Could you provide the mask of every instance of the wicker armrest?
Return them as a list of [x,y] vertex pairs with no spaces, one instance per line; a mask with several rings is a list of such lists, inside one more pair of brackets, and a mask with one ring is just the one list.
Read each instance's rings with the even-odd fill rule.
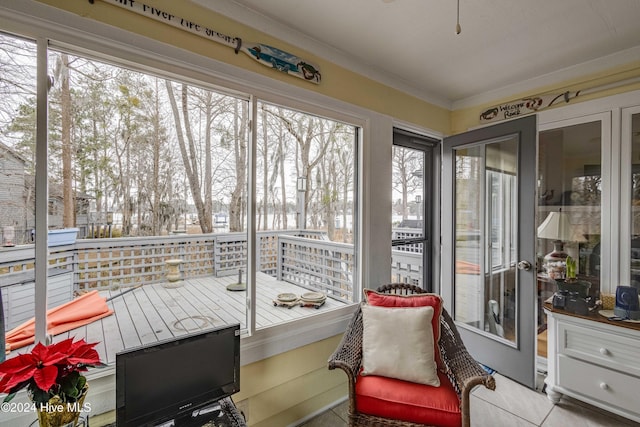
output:
[[354,386],[361,363],[362,357],[362,345],[363,327],[362,312],[360,306],[355,313],[343,336],[341,341],[337,348],[328,361],[328,369],[334,369],[338,368],[345,371],[349,379],[350,387]]
[[[495,381],[492,375],[485,371],[473,357],[468,352],[450,315],[443,309],[441,320],[441,335],[439,343],[441,355],[447,371],[447,375],[458,392],[461,399],[461,407],[463,414],[469,414],[469,400],[472,389],[477,385],[483,385],[491,390],[495,390]],[[463,425],[468,425],[468,417],[463,419]]]

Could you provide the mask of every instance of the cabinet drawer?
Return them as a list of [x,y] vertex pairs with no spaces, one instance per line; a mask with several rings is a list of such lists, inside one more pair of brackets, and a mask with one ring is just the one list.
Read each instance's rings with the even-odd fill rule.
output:
[[637,394],[640,389],[640,379],[617,372],[559,355],[559,382],[561,386],[580,394],[620,408],[638,415],[638,402]]
[[558,353],[613,369],[640,377],[640,341],[623,333],[618,334],[593,328],[587,328],[572,324],[565,323],[559,324],[558,331],[559,348]]

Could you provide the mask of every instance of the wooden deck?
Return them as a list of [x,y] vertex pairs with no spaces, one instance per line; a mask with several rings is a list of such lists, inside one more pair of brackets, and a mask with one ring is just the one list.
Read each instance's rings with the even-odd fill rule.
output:
[[[107,298],[112,298],[107,304],[114,310],[114,314],[90,324],[56,336],[55,342],[69,337],[84,338],[89,342],[99,342],[97,349],[103,362],[107,364],[115,364],[115,354],[123,349],[137,347],[201,330],[233,323],[240,323],[241,328],[246,328],[246,291],[227,291],[226,286],[237,281],[237,275],[219,278],[211,277],[192,278],[182,281],[182,286],[174,288],[165,287],[166,283],[148,284],[126,293],[126,289],[100,292]],[[262,328],[316,314],[320,312],[344,306],[343,302],[328,298],[323,306],[318,309],[298,306],[291,308],[273,306],[273,301],[279,293],[293,293],[299,296],[309,290],[281,281],[262,273],[257,274],[257,286],[256,327]],[[16,351],[23,352],[24,348]]]

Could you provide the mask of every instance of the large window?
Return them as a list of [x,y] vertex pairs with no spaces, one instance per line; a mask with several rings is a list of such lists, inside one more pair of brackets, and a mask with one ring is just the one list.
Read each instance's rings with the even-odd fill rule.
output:
[[[268,293],[276,305],[284,307],[291,305],[290,299],[296,298],[304,308],[335,307],[354,300],[353,280],[355,271],[354,228],[356,171],[355,166],[358,130],[355,126],[259,101],[257,126],[256,223],[259,252],[257,282],[259,294]],[[258,309],[258,319],[267,314],[262,304]],[[290,313],[281,310],[281,317]]]
[[265,101],[251,102],[251,95],[208,84],[206,74],[199,80],[128,64],[54,48],[46,51],[51,88],[48,93],[48,207],[40,214],[34,208],[36,153],[43,147],[36,143],[36,45],[4,33],[0,38],[0,68],[7,77],[0,100],[0,173],[11,185],[0,188],[1,236],[7,249],[0,252],[0,275],[4,276],[5,333],[35,314],[33,297],[21,297],[25,282],[20,275],[33,273],[35,262],[34,247],[45,244],[34,240],[38,215],[47,215],[49,243],[49,305],[62,304],[79,296],[97,293],[102,301],[95,307],[104,317],[87,322],[86,326],[56,335],[54,340],[70,335],[96,342],[104,362],[113,363],[119,350],[231,323],[239,323],[246,333],[332,311],[357,300],[355,240],[357,171],[356,162],[361,128],[348,123]]
[[[2,324],[2,333],[10,331],[34,316],[35,298],[35,252],[33,244],[35,217],[35,160],[33,146],[36,130],[36,76],[37,48],[34,42],[14,37],[0,35],[0,118],[0,235],[1,239],[0,256],[0,274],[2,278],[0,290],[2,299],[0,307]],[[71,274],[65,274],[64,269],[58,269],[56,276],[50,279],[55,283],[69,283]],[[55,285],[48,295],[50,306],[56,302]],[[0,360],[4,357],[5,344],[4,333],[0,342]],[[6,343],[6,349],[12,351],[13,342]],[[14,286],[5,286],[8,281],[21,284]]]

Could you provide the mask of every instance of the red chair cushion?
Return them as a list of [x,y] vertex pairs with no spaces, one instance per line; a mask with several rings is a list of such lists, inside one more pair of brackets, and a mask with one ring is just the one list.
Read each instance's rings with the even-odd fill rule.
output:
[[430,306],[434,308],[434,313],[432,321],[432,325],[434,340],[434,357],[437,367],[441,370],[445,369],[442,362],[438,344],[440,336],[440,319],[443,305],[441,296],[436,294],[428,293],[407,295],[389,294],[382,293],[369,289],[364,290],[366,299],[369,304],[374,306],[391,307],[417,307]]
[[409,382],[391,378],[376,376],[358,376],[356,383],[356,410],[361,413],[391,419],[443,427],[461,427],[462,420],[458,396],[444,373],[438,372],[441,385],[436,387]]

